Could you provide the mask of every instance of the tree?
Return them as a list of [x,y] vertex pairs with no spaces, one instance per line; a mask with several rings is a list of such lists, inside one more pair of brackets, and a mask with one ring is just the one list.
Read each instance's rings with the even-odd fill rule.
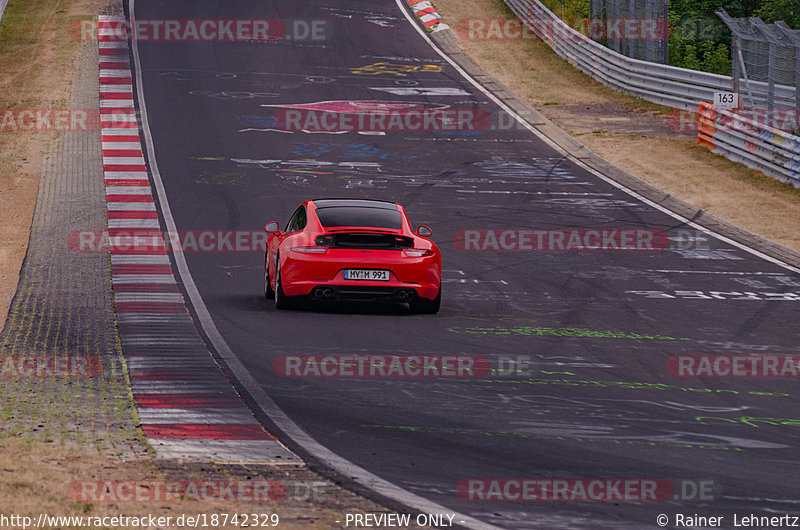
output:
[[800,29],[800,2],[797,0],[761,0],[761,4],[754,14],[769,24],[781,20],[785,21],[792,29]]

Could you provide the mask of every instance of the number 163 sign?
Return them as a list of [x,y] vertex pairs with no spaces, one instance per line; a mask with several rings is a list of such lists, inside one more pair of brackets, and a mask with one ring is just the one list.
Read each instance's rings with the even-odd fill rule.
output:
[[734,109],[739,107],[739,94],[732,92],[714,92],[713,106],[716,108],[723,109]]

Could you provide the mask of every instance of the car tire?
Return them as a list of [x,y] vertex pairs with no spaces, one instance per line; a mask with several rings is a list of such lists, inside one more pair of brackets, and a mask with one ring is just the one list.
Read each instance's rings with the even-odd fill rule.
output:
[[420,314],[435,314],[439,312],[441,303],[441,283],[438,292],[434,300],[418,297],[413,300],[410,304],[410,308],[413,313]]
[[264,283],[264,295],[266,299],[273,299],[275,295],[275,292],[271,286],[269,272],[269,266],[267,261],[267,265],[265,266]]
[[276,260],[276,283],[274,291],[275,308],[280,310],[289,309],[292,307],[289,297],[285,295],[282,286],[279,255]]

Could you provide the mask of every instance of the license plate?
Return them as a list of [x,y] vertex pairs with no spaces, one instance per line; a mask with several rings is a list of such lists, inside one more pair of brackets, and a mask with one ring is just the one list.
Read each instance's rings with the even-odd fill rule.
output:
[[344,279],[349,280],[387,281],[391,280],[389,270],[357,269],[345,269],[344,274]]

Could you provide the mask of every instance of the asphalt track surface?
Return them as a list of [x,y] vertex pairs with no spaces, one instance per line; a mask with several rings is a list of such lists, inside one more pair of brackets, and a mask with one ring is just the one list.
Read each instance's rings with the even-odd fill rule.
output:
[[[186,252],[189,272],[217,328],[242,365],[276,404],[313,439],[352,463],[412,493],[479,520],[507,528],[655,528],[657,514],[722,515],[729,527],[734,515],[800,512],[798,398],[796,378],[676,378],[667,373],[666,360],[672,355],[796,354],[800,298],[776,293],[800,293],[800,275],[656,209],[575,164],[523,127],[455,134],[444,131],[393,131],[384,136],[272,132],[280,106],[340,100],[413,102],[487,111],[498,120],[499,107],[448,64],[391,0],[275,2],[271,1],[135,0],[136,19],[269,19],[324,20],[325,39],[266,43],[138,42],[142,87],[157,165],[177,230],[258,231],[271,219],[284,223],[302,199],[326,197],[370,197],[402,202],[413,223],[431,226],[444,258],[443,306],[438,316],[415,316],[402,308],[359,306],[278,312],[262,295],[263,254],[258,252]],[[665,502],[473,502],[455,495],[458,482],[473,478],[631,478],[712,480],[722,493],[714,501],[672,500]],[[276,356],[319,354],[482,355],[498,370],[511,358],[523,357],[527,372],[495,372],[480,380],[281,378],[272,368]],[[665,230],[671,237],[670,248],[657,251],[461,251],[453,236],[466,229],[558,229],[562,228]],[[363,74],[357,69],[384,62],[408,66],[435,65],[427,71]],[[396,88],[452,89],[445,95],[395,95]]]

